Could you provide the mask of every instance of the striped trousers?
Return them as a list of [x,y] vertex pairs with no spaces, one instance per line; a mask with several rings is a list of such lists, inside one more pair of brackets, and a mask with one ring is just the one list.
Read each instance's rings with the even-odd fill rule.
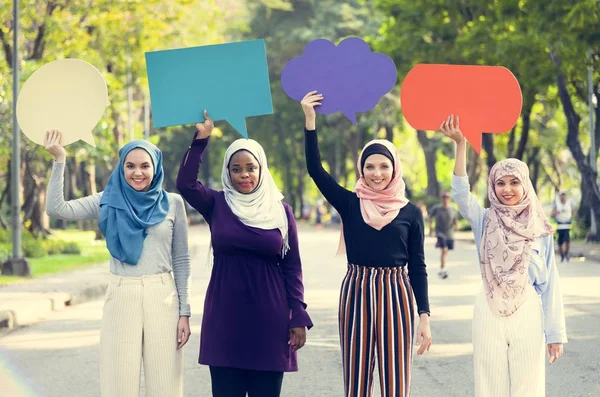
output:
[[526,291],[526,300],[512,316],[504,317],[497,315],[490,310],[485,294],[482,290],[477,296],[475,305],[472,329],[475,391],[475,397],[545,397],[545,345],[543,325],[543,315],[540,298],[530,284]]
[[100,336],[101,358],[101,397],[140,397],[141,363],[144,367],[145,391],[146,397],[183,397],[183,357],[181,349],[177,349],[177,328],[179,317],[179,301],[173,278],[170,273],[138,277],[124,277],[113,275],[107,289],[103,313]]
[[345,393],[345,397],[368,397],[372,395],[373,376],[376,356],[377,358],[382,397],[408,397],[410,392],[410,377],[414,328],[414,300],[406,269],[401,267],[389,267],[379,268],[359,266],[349,264],[347,273],[342,283],[339,307],[339,328],[342,356]]

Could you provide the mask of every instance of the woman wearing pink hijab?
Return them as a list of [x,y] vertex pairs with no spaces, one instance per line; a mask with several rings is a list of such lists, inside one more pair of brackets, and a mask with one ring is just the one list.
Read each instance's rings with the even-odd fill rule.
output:
[[544,355],[546,349],[551,365],[563,354],[563,343],[567,342],[563,303],[554,253],[553,229],[545,214],[530,180],[528,165],[517,159],[506,159],[495,164],[490,171],[488,182],[488,195],[491,205],[488,209],[482,208],[471,193],[466,170],[466,141],[459,127],[459,117],[450,116],[441,126],[442,132],[457,143],[456,159],[452,184],[452,193],[461,213],[470,223],[478,249],[483,285],[475,304],[472,330],[475,389],[475,396],[498,397],[545,397],[545,368]]
[[339,310],[339,327],[346,397],[371,397],[375,362],[377,357],[382,396],[399,397],[409,396],[410,390],[412,347],[414,335],[414,301],[416,301],[420,321],[417,331],[418,354],[422,354],[431,347],[427,275],[424,254],[424,229],[422,211],[406,198],[401,166],[395,146],[387,140],[373,140],[364,147],[357,164],[360,175],[354,193],[342,187],[322,168],[317,138],[315,106],[319,106],[323,96],[311,91],[302,99],[305,121],[306,157],[308,172],[323,195],[341,216],[343,227],[341,250],[347,254],[348,270],[341,287]]

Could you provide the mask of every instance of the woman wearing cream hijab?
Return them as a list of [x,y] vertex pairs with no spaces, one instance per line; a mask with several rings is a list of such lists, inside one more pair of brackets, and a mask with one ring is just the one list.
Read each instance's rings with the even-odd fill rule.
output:
[[291,207],[286,204],[269,171],[264,150],[257,142],[249,139],[240,139],[233,142],[226,151],[222,171],[223,191],[215,191],[204,186],[196,179],[203,154],[207,147],[213,124],[205,112],[206,122],[196,125],[197,131],[190,147],[184,156],[178,175],[177,186],[185,200],[203,215],[210,227],[214,262],[205,301],[202,324],[199,363],[210,367],[213,397],[236,397],[240,396],[259,397],[278,397],[281,392],[283,373],[298,370],[297,352],[306,342],[306,329],[313,327],[303,299],[302,264],[300,259],[296,224]]
[[476,300],[473,321],[473,334],[475,395],[484,397],[545,397],[545,377],[544,348],[545,344],[551,365],[563,354],[563,345],[567,340],[563,305],[558,273],[554,255],[553,231],[538,199],[529,177],[529,170],[526,164],[516,159],[506,159],[495,164],[490,171],[488,182],[488,195],[491,205],[488,209],[482,208],[471,193],[466,170],[466,141],[459,127],[459,119],[451,116],[441,126],[442,132],[457,143],[456,159],[452,184],[452,194],[463,217],[469,221],[478,247],[483,287]]

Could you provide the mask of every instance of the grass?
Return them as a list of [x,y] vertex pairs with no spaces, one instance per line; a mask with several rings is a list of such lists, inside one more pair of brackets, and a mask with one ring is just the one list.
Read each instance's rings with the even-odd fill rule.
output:
[[[49,238],[59,238],[68,241],[75,241],[81,248],[81,255],[68,255],[62,254],[28,259],[33,277],[64,272],[87,267],[91,265],[103,262],[108,261],[110,257],[104,241],[98,240],[94,240],[95,236],[95,232],[91,231],[69,230],[58,230]],[[0,276],[0,285],[28,280],[28,278],[9,276]]]

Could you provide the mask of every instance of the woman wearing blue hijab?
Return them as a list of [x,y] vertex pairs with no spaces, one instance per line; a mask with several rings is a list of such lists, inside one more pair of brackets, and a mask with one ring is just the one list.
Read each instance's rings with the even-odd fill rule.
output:
[[111,256],[110,261],[111,279],[106,294],[100,335],[101,355],[101,397],[138,397],[142,362],[144,366],[146,397],[183,397],[183,357],[181,349],[190,337],[189,318],[188,287],[190,276],[190,261],[187,242],[187,220],[183,200],[179,195],[168,193],[162,188],[163,176],[162,153],[156,146],[146,140],[135,140],[122,147],[119,152],[119,161],[112,173],[103,192],[75,200],[65,201],[63,188],[66,152],[61,143],[62,134],[54,130],[46,132],[45,147],[55,157],[47,197],[47,212],[49,216],[71,220],[97,219]]

